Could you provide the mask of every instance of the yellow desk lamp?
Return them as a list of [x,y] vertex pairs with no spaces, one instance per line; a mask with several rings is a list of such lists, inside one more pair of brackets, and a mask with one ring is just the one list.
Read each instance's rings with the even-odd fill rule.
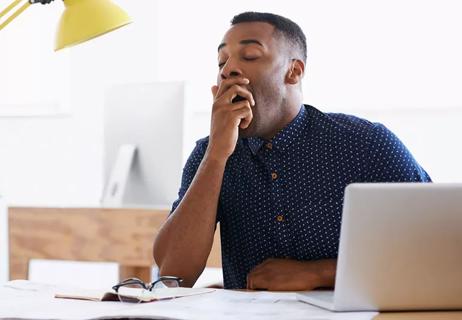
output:
[[[72,46],[94,38],[119,28],[131,22],[130,17],[119,7],[109,0],[63,0],[65,6],[65,10],[62,15],[58,27],[55,45],[55,50],[59,50],[63,48]],[[0,23],[0,30],[2,29],[21,13],[31,5],[36,3],[47,4],[54,0],[26,0],[26,2],[21,6],[2,23]],[[0,19],[15,7],[25,0],[14,0],[7,8],[0,12]]]

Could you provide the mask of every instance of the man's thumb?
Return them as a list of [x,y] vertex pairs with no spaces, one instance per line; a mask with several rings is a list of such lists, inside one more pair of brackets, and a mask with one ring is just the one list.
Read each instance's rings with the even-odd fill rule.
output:
[[218,90],[218,86],[217,85],[213,85],[211,88],[212,93],[214,98],[215,98]]

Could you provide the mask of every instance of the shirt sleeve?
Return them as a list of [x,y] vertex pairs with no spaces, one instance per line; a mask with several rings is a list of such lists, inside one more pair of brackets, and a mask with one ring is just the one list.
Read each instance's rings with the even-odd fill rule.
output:
[[200,164],[204,156],[208,143],[208,139],[204,138],[196,142],[196,146],[189,157],[183,169],[182,179],[180,188],[178,194],[178,198],[174,202],[171,209],[170,214],[174,211],[180,203],[192,182]]
[[431,178],[424,169],[420,166],[406,147],[398,138],[395,134],[394,134],[382,124],[376,123],[373,128],[369,143],[368,156],[368,165],[367,180],[371,182],[431,182]]

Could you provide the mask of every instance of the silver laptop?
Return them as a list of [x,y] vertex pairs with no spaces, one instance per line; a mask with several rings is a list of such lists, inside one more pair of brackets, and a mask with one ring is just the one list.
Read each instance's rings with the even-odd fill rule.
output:
[[335,311],[358,311],[439,310],[462,309],[462,184],[410,183],[380,183],[375,184],[351,184],[345,189],[345,194],[336,277],[335,291],[313,291],[298,293],[297,298],[302,301]]

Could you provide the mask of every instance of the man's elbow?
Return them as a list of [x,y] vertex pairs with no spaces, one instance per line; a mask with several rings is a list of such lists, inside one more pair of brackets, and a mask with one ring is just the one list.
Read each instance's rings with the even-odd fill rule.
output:
[[154,239],[152,253],[155,264],[160,268],[161,264],[162,264],[164,248],[162,247],[162,243],[159,238],[159,236],[158,236]]
[[[195,266],[191,264],[187,264],[181,263],[179,259],[175,259],[176,254],[171,254],[171,256],[165,254],[167,249],[163,246],[162,242],[157,236],[153,244],[153,255],[154,261],[159,270],[159,276],[175,276],[179,277],[183,279],[181,286],[188,287],[192,287],[196,281],[203,269],[203,267],[199,266]],[[198,269],[201,272],[197,272]]]
[[159,276],[174,276],[178,277],[182,279],[181,286],[184,287],[193,287],[203,270],[199,268],[190,268],[193,266],[187,266],[176,264],[172,265],[167,262],[164,262],[163,265],[158,265],[159,269]]

